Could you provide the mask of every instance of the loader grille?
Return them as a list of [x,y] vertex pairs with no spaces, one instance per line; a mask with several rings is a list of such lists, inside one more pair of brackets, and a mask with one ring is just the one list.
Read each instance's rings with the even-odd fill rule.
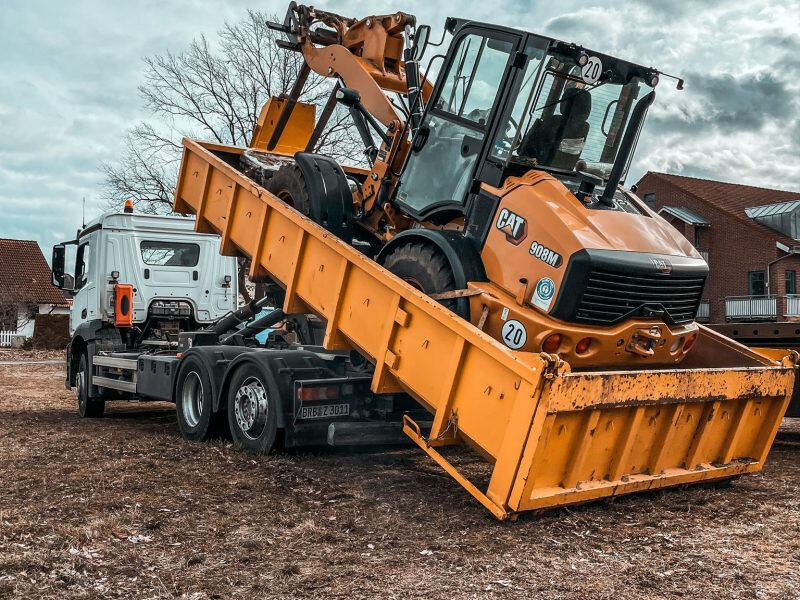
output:
[[683,276],[652,274],[618,273],[596,268],[589,275],[587,283],[577,308],[576,316],[580,322],[604,325],[614,324],[634,315],[645,316],[652,315],[657,317],[658,311],[663,310],[674,323],[685,323],[694,319],[701,299],[705,280],[704,276]]

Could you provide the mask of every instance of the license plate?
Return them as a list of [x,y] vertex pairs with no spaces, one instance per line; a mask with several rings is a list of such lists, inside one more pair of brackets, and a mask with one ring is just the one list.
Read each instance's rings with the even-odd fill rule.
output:
[[345,416],[349,416],[350,412],[350,403],[341,403],[338,404],[302,406],[300,417],[302,419],[317,419],[338,417]]

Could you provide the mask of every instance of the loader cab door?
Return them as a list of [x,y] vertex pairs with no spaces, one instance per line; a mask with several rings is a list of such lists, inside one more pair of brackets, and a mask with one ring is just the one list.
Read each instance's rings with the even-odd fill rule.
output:
[[472,183],[480,157],[484,155],[485,144],[496,121],[495,115],[505,104],[513,64],[520,50],[522,36],[509,31],[468,25],[457,33],[452,43],[403,172],[395,200],[404,211],[420,220],[432,218],[437,215],[453,215],[461,212]]

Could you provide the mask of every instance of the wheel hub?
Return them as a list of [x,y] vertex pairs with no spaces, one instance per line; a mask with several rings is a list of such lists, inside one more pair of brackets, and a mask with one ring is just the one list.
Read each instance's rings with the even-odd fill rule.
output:
[[260,381],[255,376],[247,379],[237,391],[234,401],[234,412],[237,424],[242,433],[250,439],[258,439],[266,427],[268,412],[268,402],[266,390]]
[[187,376],[183,384],[181,401],[184,419],[189,426],[193,428],[197,426],[200,420],[202,413],[203,398],[204,398],[202,382],[197,372],[191,371]]
[[76,374],[76,392],[78,399],[79,403],[83,403],[85,396],[85,374],[83,369]]

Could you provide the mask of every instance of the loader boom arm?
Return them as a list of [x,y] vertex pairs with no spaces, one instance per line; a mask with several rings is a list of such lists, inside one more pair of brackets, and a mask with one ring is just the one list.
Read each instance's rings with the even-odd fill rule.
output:
[[[398,119],[397,112],[384,92],[388,91],[405,95],[408,91],[403,56],[407,32],[412,31],[416,25],[416,17],[402,12],[355,19],[291,2],[283,24],[270,23],[270,27],[286,34],[292,41],[279,44],[284,48],[301,52],[307,65],[320,76],[340,78],[344,86],[359,91],[363,107],[386,127]],[[423,84],[423,98],[427,100],[433,88],[426,80]]]

